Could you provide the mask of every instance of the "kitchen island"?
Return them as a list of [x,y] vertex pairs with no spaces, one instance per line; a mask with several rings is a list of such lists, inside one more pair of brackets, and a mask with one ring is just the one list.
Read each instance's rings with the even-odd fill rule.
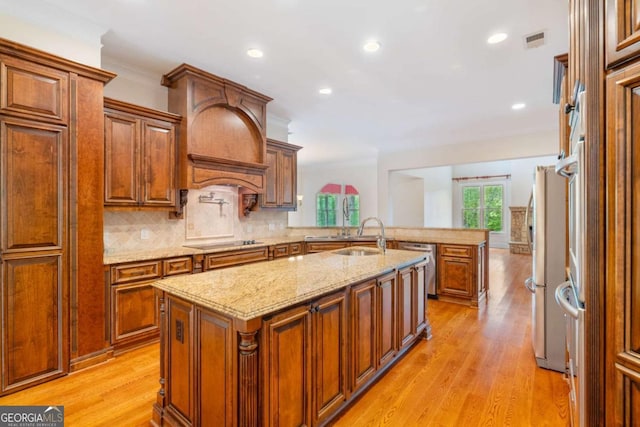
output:
[[161,339],[160,388],[153,409],[152,425],[187,426],[278,426],[323,425],[328,422],[393,364],[421,337],[430,337],[431,333],[426,311],[425,258],[421,253],[388,249],[384,255],[378,249],[351,247],[346,249],[280,259],[266,264],[261,263],[210,271],[195,275],[173,277],[155,282],[161,306]]

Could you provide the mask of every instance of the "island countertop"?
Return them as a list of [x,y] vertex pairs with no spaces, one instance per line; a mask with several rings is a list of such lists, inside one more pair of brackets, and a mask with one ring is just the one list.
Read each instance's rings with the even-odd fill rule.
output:
[[265,263],[258,263],[205,272],[201,274],[177,276],[154,282],[153,286],[181,298],[240,320],[250,320],[314,298],[347,286],[420,261],[426,257],[420,252],[388,249],[384,255],[371,248],[358,248],[367,251],[375,251],[379,253],[372,255],[356,256],[339,254],[339,250],[285,258]]

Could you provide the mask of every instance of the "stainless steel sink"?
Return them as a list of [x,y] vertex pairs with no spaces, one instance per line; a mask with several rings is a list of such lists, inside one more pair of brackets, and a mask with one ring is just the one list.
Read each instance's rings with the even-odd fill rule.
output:
[[332,252],[339,255],[354,256],[358,256],[379,255],[380,251],[376,249],[354,248],[344,248],[346,249],[337,250]]

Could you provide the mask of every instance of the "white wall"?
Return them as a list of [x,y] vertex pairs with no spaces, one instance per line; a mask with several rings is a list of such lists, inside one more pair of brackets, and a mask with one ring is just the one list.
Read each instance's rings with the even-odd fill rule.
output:
[[161,85],[162,74],[159,72],[154,72],[136,69],[128,67],[105,55],[102,59],[103,68],[118,74],[115,78],[105,86],[104,95],[111,98],[162,111],[167,111],[168,97],[168,88]]
[[452,167],[448,166],[425,169],[423,174],[425,194],[424,199],[425,209],[424,207],[424,227],[445,228],[452,227],[452,188],[451,184],[452,172]]
[[389,179],[391,172],[406,169],[414,169],[482,162],[489,161],[515,159],[542,156],[555,156],[558,148],[558,136],[556,131],[508,137],[500,139],[438,147],[429,147],[408,152],[386,153],[378,159],[378,207],[377,214],[385,221],[389,221],[390,192]]
[[64,12],[44,2],[32,0],[0,0],[0,37],[41,50],[87,65],[99,68],[101,64],[101,37],[106,29]]
[[403,226],[408,227],[422,227],[424,224],[424,196],[425,192],[424,187],[425,180],[421,178],[399,173],[390,175],[390,189],[392,187],[391,208],[389,225]]
[[[413,226],[439,228],[452,228],[452,166],[447,166],[390,172],[390,195],[392,210],[389,215],[389,225],[400,226]],[[399,204],[398,191],[405,191],[393,182],[400,176],[410,176],[421,181],[421,191],[410,196],[417,202],[422,202],[422,205],[410,211],[409,209],[414,205],[410,202],[403,207]],[[398,209],[403,209],[403,216],[412,215],[408,221],[397,215]]]
[[372,160],[359,161],[355,161],[311,166],[298,165],[298,194],[304,195],[302,206],[298,207],[298,211],[289,214],[289,226],[312,226],[316,225],[315,199],[317,192],[328,183],[334,183],[343,185],[348,184],[353,185],[358,191],[360,195],[360,218],[363,219],[370,216],[376,216],[378,201],[377,188],[376,163]]

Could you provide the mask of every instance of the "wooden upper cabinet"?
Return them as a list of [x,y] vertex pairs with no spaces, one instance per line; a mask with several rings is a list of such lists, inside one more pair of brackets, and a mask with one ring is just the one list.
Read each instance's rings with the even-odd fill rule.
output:
[[157,111],[110,99],[105,98],[105,206],[122,206],[172,208],[176,206],[177,182],[176,163],[177,143],[177,125],[180,121],[180,117],[173,114]]
[[640,53],[640,0],[606,0],[605,36],[606,44],[606,61],[608,68],[637,57]]
[[132,117],[108,111],[105,115],[105,204],[125,204],[138,205],[139,196],[140,158],[138,154],[140,136],[138,120]]
[[301,147],[279,141],[268,139],[266,151],[266,163],[268,167],[266,173],[266,182],[265,191],[261,198],[262,199],[261,206],[264,208],[278,208],[290,210],[296,210],[297,206],[297,152]]
[[68,90],[69,84],[69,74],[60,70],[9,56],[0,55],[0,78],[1,84],[0,113],[59,123],[67,123],[69,115]]

